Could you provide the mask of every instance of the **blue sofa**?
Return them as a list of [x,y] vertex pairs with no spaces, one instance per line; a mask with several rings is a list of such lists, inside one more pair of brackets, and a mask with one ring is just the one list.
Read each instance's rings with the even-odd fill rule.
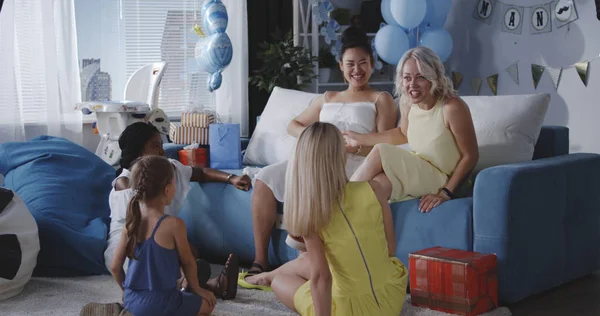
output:
[[[391,204],[397,240],[396,256],[407,265],[408,253],[434,246],[441,246],[498,255],[499,299],[504,303],[513,303],[535,294],[596,271],[600,269],[600,182],[600,155],[583,153],[569,154],[569,133],[566,127],[544,126],[541,132],[532,161],[486,168],[477,175],[472,196],[446,202],[426,215],[418,211],[418,199]],[[232,186],[219,183],[193,184],[181,214],[187,224],[189,237],[203,254],[222,261],[230,252],[236,252],[244,263],[253,261],[254,249],[251,210],[251,193],[238,190]],[[269,254],[271,265],[280,265],[296,257],[299,253],[285,244],[286,231],[274,228]],[[175,158],[178,146],[167,146],[167,154]]]

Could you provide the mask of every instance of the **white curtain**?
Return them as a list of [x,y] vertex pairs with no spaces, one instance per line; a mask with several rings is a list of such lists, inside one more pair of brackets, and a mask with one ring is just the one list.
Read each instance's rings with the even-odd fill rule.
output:
[[227,9],[228,17],[228,24],[226,32],[232,42],[233,50],[233,54],[232,61],[223,72],[222,83],[220,88],[215,91],[216,95],[216,111],[219,116],[224,122],[233,123],[240,123],[241,136],[247,137],[249,132],[248,107],[248,54],[247,1],[243,0],[222,0]]
[[42,134],[66,138],[78,144],[82,144],[82,114],[74,110],[75,103],[81,100],[80,80],[77,49],[74,4],[74,0],[5,0],[0,17],[0,143],[8,141],[23,141]]

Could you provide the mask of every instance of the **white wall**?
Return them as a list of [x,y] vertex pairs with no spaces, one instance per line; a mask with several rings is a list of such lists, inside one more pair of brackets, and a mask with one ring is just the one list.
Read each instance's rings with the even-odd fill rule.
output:
[[[600,59],[590,63],[587,87],[583,84],[574,68],[564,69],[558,90],[555,90],[550,77],[544,72],[536,90],[533,85],[531,63],[558,68],[600,55],[600,22],[596,18],[594,0],[576,0],[579,19],[571,24],[544,34],[530,35],[528,20],[524,21],[522,34],[518,35],[502,32],[499,24],[492,20],[492,26],[471,18],[476,0],[453,0],[453,7],[445,27],[453,35],[454,51],[447,64],[464,75],[464,79],[459,91],[463,95],[472,95],[471,78],[478,77],[483,79],[480,95],[493,95],[485,80],[487,76],[498,73],[498,95],[517,94],[526,94],[540,92],[551,94],[551,103],[544,123],[570,127],[570,152],[593,152],[600,153],[600,124],[597,123],[600,116],[600,101],[598,97],[600,90]],[[504,69],[519,59],[519,86],[515,83]],[[546,3],[550,0],[502,0],[506,3],[527,6]],[[525,10],[525,16],[530,11]]]

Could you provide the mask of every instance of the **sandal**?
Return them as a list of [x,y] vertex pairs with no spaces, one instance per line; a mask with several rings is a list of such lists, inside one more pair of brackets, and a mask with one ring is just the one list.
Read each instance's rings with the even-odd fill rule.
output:
[[256,289],[268,292],[272,292],[273,291],[271,287],[270,286],[253,284],[249,283],[245,280],[246,277],[254,275],[249,272],[241,272],[238,277],[237,284],[244,288],[249,289]]
[[[226,268],[222,269],[222,270],[218,277],[217,282],[217,288],[214,294],[224,300],[229,300],[235,298],[237,293],[237,281],[235,277],[239,270],[239,260],[237,254],[231,254]],[[225,280],[227,288],[223,290],[223,286],[222,279],[226,278]]]

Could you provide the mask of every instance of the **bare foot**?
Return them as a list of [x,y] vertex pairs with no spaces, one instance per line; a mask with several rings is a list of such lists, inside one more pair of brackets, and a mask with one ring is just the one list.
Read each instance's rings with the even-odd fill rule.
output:
[[273,280],[272,273],[273,272],[266,272],[258,274],[252,276],[248,276],[245,278],[246,282],[247,282],[251,284],[265,286],[271,286],[272,278]]

